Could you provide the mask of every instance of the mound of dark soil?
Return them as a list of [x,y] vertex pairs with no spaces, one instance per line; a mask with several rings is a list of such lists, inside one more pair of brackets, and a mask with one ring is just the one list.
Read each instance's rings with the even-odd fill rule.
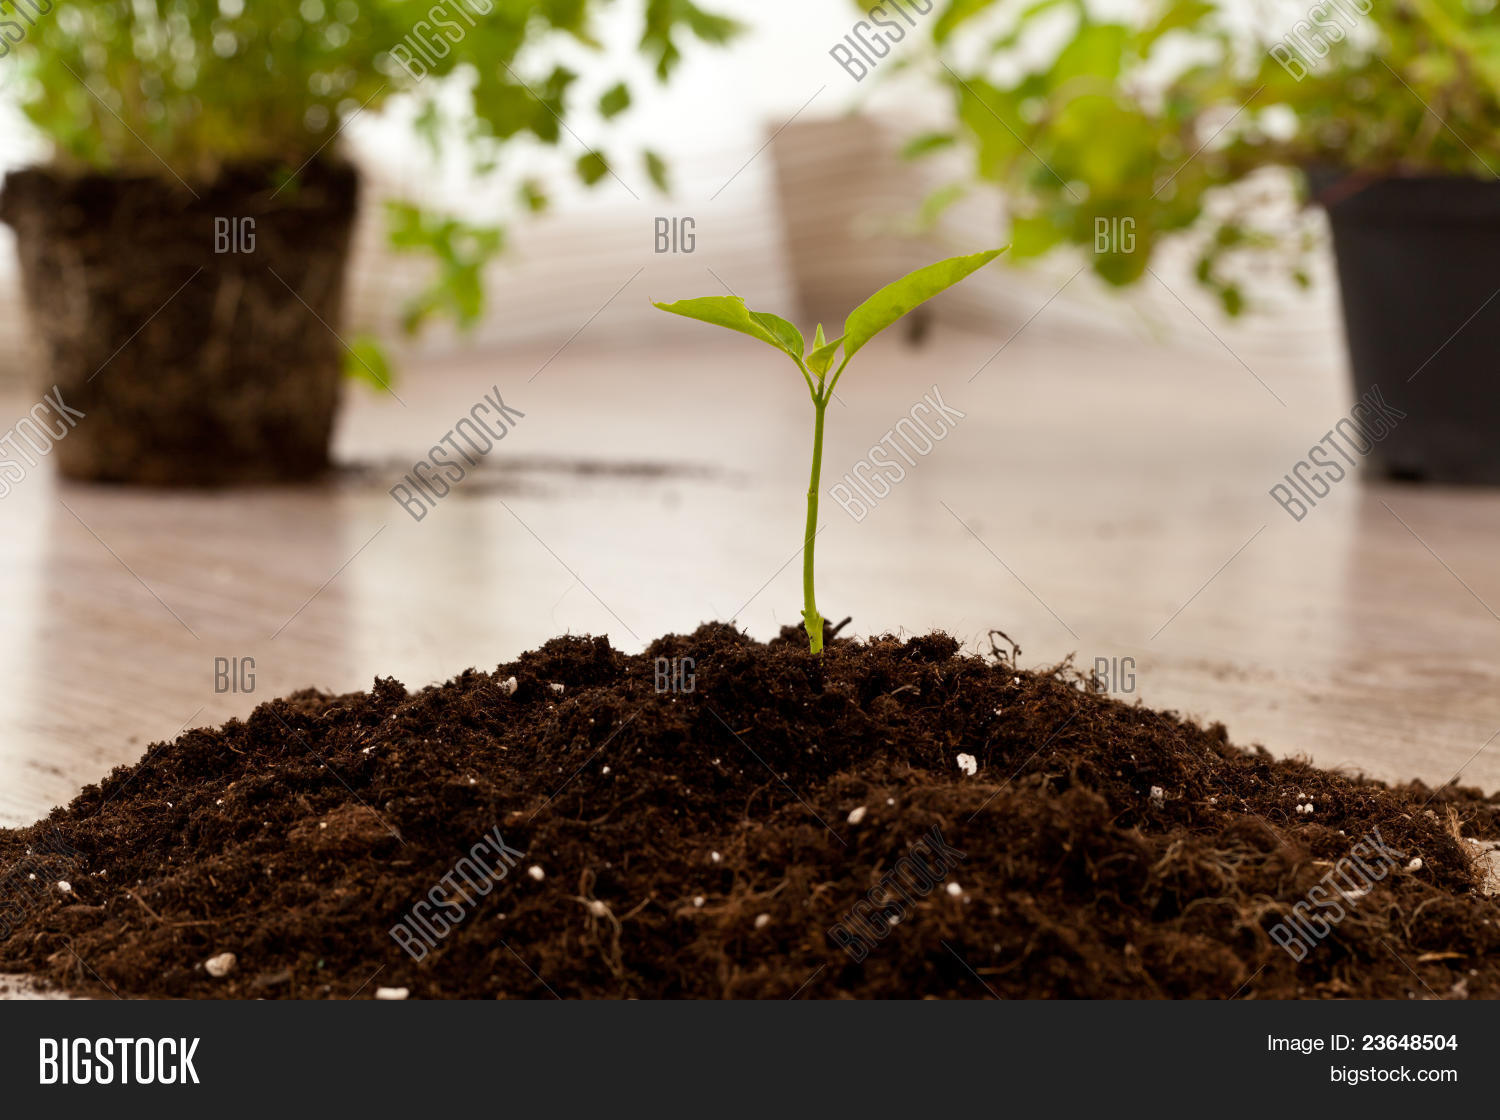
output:
[[[38,971],[75,990],[123,995],[340,998],[405,987],[412,997],[990,997],[1480,996],[1500,994],[1500,908],[1485,893],[1469,837],[1500,836],[1500,802],[1467,790],[1387,787],[1233,747],[1223,732],[1095,694],[1066,669],[1035,673],[958,652],[949,637],[835,642],[817,659],[794,636],[763,644],[713,624],[626,657],[600,639],[560,638],[491,674],[473,671],[413,695],[392,679],[340,698],[308,692],[262,704],[249,718],[159,744],[32,828],[0,833],[9,921],[0,914],[0,970]],[[218,978],[204,964],[231,952],[237,963]]]

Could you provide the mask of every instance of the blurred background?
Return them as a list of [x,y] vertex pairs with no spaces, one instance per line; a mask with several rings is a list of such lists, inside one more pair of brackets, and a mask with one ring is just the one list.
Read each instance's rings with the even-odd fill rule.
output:
[[[641,4],[602,5],[592,25],[600,50],[566,47],[579,97],[555,143],[519,137],[486,178],[423,143],[415,97],[343,114],[327,139],[362,176],[340,319],[291,303],[376,377],[346,381],[332,437],[332,469],[305,483],[232,487],[146,486],[60,477],[45,454],[1,498],[0,823],[23,824],[182,728],[246,716],[259,701],[306,687],[348,692],[390,675],[417,689],[475,665],[487,670],[560,633],[604,634],[626,651],[709,620],[733,620],[762,640],[799,621],[801,528],[812,415],[795,367],[755,342],[659,313],[649,301],[728,293],[834,336],[845,312],[882,284],[931,259],[1005,244],[1015,215],[1061,214],[1055,200],[1027,210],[1004,175],[975,176],[995,120],[1044,179],[1057,159],[1021,137],[1030,108],[1098,93],[1024,82],[1025,66],[990,62],[988,25],[955,23],[935,41],[946,5],[906,4],[905,37],[866,57],[849,38],[872,9],[841,0],[722,0],[707,6],[744,26],[729,43],[683,42],[681,65],[660,85],[639,48]],[[1231,297],[1202,281],[1202,240],[1153,242],[1149,268],[1122,278],[1108,262],[1136,249],[1087,245],[1102,216],[1168,220],[1152,204],[1242,177],[1234,152],[1275,142],[1274,130],[1234,137],[1237,93],[1259,82],[1253,67],[1235,88],[1201,87],[1229,109],[1182,121],[1179,150],[1152,147],[1180,188],[1139,191],[1138,207],[1058,217],[1057,249],[982,271],[862,352],[830,409],[818,546],[820,608],[855,636],[947,630],[977,653],[1015,641],[1028,668],[1072,659],[1119,697],[1226,724],[1233,739],[1391,778],[1499,786],[1497,492],[1352,469],[1298,517],[1272,492],[1355,405],[1335,265],[1322,210],[1300,208],[1291,172],[1238,185],[1264,227],[1297,231],[1298,269],[1246,269]],[[387,200],[505,229],[504,249],[482,265],[484,303],[466,327],[440,314],[412,336],[401,325],[434,276],[433,261],[392,247]],[[24,296],[15,234],[0,228],[0,428],[21,420],[51,386],[60,345],[41,336]],[[830,492],[932,391],[964,415],[893,487],[851,514]],[[394,492],[486,392],[525,415],[443,498],[413,505]],[[1244,44],[1288,79],[1288,100],[1313,89],[1264,48],[1308,16],[1298,5],[1227,4],[1206,42]],[[51,161],[57,148],[18,108],[24,82],[7,82],[0,159],[11,170]],[[655,151],[671,171],[668,194],[632,159],[585,186],[570,169],[604,135],[613,149]],[[159,300],[78,381],[97,388],[134,349],[172,343]],[[1361,113],[1420,123],[1443,115],[1413,88],[1408,108],[1365,100]],[[1489,320],[1477,299],[1434,328],[1439,343]],[[593,106],[622,75],[633,81],[630,111],[615,120]],[[534,175],[550,182],[545,211],[517,213],[516,185]],[[1046,68],[1078,31],[1063,22],[1034,48]],[[1066,80],[1121,81],[1105,53]],[[1339,116],[1339,84],[1325,85],[1306,117]],[[955,134],[919,161],[902,150],[936,128]],[[971,74],[994,77],[994,100],[965,101]],[[1105,193],[1067,172],[1056,183],[1094,201]],[[1167,5],[1188,30],[1213,5]],[[77,81],[112,114],[102,76]],[[1184,38],[1163,49],[1185,61],[1202,45]],[[1120,5],[1123,20],[1160,6]]]
[[[912,235],[924,198],[962,175],[970,161],[963,152],[923,165],[901,158],[905,141],[951,118],[951,96],[926,75],[895,72],[925,47],[914,32],[891,48],[890,63],[855,80],[831,53],[868,14],[856,3],[724,0],[712,8],[741,22],[745,32],[727,49],[690,51],[668,87],[640,86],[631,115],[607,125],[620,147],[649,146],[669,161],[673,190],[663,196],[634,168],[594,190],[558,177],[585,143],[599,135],[605,123],[587,107],[573,127],[579,139],[557,151],[538,143],[522,144],[493,182],[476,182],[460,158],[436,167],[413,129],[411,104],[353,115],[339,140],[362,173],[365,192],[352,255],[346,316],[351,334],[367,328],[418,354],[443,352],[456,345],[564,340],[615,290],[608,281],[648,264],[653,299],[698,293],[707,253],[734,273],[737,293],[771,307],[824,298],[832,316],[890,278],[891,270],[917,266],[937,251],[987,245],[1003,230],[1004,198],[997,192],[969,196],[924,237]],[[509,251],[488,270],[489,308],[468,338],[436,326],[411,343],[398,330],[403,304],[424,284],[425,272],[389,248],[382,201],[410,198],[478,222],[514,217],[508,193],[520,178],[547,173],[558,188],[550,212],[509,227]],[[939,311],[976,325],[1021,324],[1035,309],[1034,290],[1047,296],[1076,269],[1076,262],[1046,262],[1044,275],[987,271],[944,301]],[[1117,333],[1150,334],[1176,303],[1166,291],[1101,292],[1085,278],[1059,299],[1059,311],[1105,338]],[[1245,345],[1300,352],[1314,346],[1338,354],[1337,291],[1327,285],[1294,297],[1272,286],[1265,296],[1284,300],[1285,318],[1248,326]],[[607,64],[588,52],[572,51],[583,80],[596,96],[622,71],[638,79],[651,68],[635,54],[631,5],[605,6],[598,11],[599,37],[609,45]],[[1,332],[19,348],[28,342],[9,230],[0,226]],[[8,170],[47,158],[49,142],[26,124],[13,102],[5,105],[0,157]],[[590,326],[591,337],[651,334],[664,328],[644,298],[613,305]],[[654,253],[654,218],[692,218],[699,238],[695,253]],[[1232,0],[1229,11],[1254,12],[1267,27],[1290,26],[1301,14],[1296,3],[1254,4]],[[1187,252],[1161,269],[1196,309],[1214,303],[1195,292]],[[28,366],[9,346],[0,376],[24,383]],[[1179,342],[1199,346],[1204,339],[1185,333]],[[998,13],[1025,7],[1000,3]]]

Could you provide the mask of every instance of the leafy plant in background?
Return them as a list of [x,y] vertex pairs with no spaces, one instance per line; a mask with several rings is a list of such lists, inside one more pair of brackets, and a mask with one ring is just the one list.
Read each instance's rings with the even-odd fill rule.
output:
[[[1192,229],[1202,236],[1195,273],[1231,316],[1243,310],[1246,297],[1234,262],[1269,251],[1305,287],[1305,252],[1315,242],[1310,230],[1268,222],[1265,210],[1234,187],[1267,166],[1328,170],[1350,181],[1417,174],[1496,177],[1500,157],[1500,27],[1494,0],[1356,0],[1318,7],[1314,27],[1302,2],[1259,17],[1256,29],[1235,20],[1248,6],[1220,0],[1147,0],[1140,19],[1100,18],[1084,0],[951,0],[929,26],[937,61],[930,72],[953,95],[955,127],[914,138],[906,152],[915,157],[961,142],[972,151],[977,179],[1003,188],[1011,214],[1012,257],[1024,261],[1069,244],[1091,251],[1094,272],[1114,286],[1139,280],[1163,239]],[[932,214],[963,193],[956,185],[934,195]],[[1134,241],[1099,236],[1128,219]]]
[[[575,70],[542,59],[572,46],[600,50],[592,27],[609,0],[236,0],[60,0],[28,21],[24,38],[0,65],[22,67],[14,89],[28,118],[55,146],[54,160],[65,169],[208,183],[232,164],[278,166],[287,179],[329,148],[353,118],[409,100],[416,131],[436,156],[457,146],[479,178],[494,173],[508,144],[524,136],[550,146],[581,144],[567,124],[582,109]],[[425,251],[437,259],[438,277],[408,308],[403,323],[411,331],[437,313],[471,325],[482,313],[482,268],[504,246],[500,227],[471,225],[401,201],[390,206],[391,242],[396,249]],[[689,0],[644,0],[638,44],[659,81],[670,77],[687,38],[722,45],[740,29],[734,21],[702,10]],[[576,157],[575,175],[590,186],[615,173],[606,153],[589,148]],[[599,116],[609,121],[631,107],[631,85],[622,78],[596,99]],[[519,187],[518,210],[532,212],[547,207],[547,186],[529,179]],[[641,170],[660,189],[666,189],[665,163],[647,150]],[[355,348],[383,366],[383,357],[368,339]]]
[[815,411],[813,448],[803,552],[804,625],[813,654],[821,652],[824,620],[816,608],[814,581],[814,551],[826,409],[849,361],[870,339],[937,294],[949,288],[997,257],[1004,248],[950,258],[917,270],[879,290],[847,315],[842,336],[826,341],[822,324],[817,325],[811,348],[804,351],[804,337],[794,324],[771,313],[748,310],[742,297],[712,296],[653,304],[661,310],[739,332],[762,341],[790,357],[805,380]]

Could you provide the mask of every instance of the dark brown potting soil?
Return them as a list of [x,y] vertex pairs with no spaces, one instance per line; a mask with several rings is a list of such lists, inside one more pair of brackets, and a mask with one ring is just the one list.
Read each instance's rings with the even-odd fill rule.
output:
[[[766,645],[712,624],[626,657],[602,639],[560,638],[510,664],[411,693],[392,679],[345,697],[306,692],[261,704],[246,721],[190,731],[110,776],[32,828],[0,832],[0,860],[14,928],[0,928],[0,969],[39,972],[73,990],[96,995],[344,998],[404,987],[412,997],[1473,997],[1500,993],[1500,912],[1463,837],[1500,836],[1500,801],[1462,790],[1386,786],[1232,746],[1223,732],[1091,692],[1066,668],[1024,672],[1001,657],[960,656],[947,636],[834,643],[816,659],[793,633]],[[1306,897],[1327,899],[1332,881],[1344,915],[1297,960],[1269,935]],[[427,899],[428,933],[389,932]],[[470,852],[494,878],[448,874]],[[204,962],[226,952],[237,958],[227,976],[210,976]],[[1300,928],[1316,932],[1332,911],[1321,903]]]
[[40,394],[58,389],[65,405],[86,417],[53,450],[61,474],[74,479],[152,485],[213,486],[303,480],[327,470],[329,439],[341,390],[345,350],[337,335],[358,185],[352,166],[318,159],[300,169],[242,165],[196,187],[162,176],[75,175],[44,167],[10,172],[0,193],[0,218],[15,229],[25,303],[45,359],[36,378]]

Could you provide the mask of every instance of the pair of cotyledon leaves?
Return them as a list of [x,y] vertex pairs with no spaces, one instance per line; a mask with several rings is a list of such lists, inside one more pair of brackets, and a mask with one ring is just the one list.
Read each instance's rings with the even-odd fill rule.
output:
[[1004,248],[949,258],[917,270],[880,289],[847,316],[842,337],[827,342],[819,323],[811,349],[804,354],[804,339],[796,326],[775,314],[748,310],[742,298],[734,296],[701,297],[654,305],[663,310],[746,334],[777,348],[821,378],[832,365],[841,346],[845,362],[877,334],[894,323],[916,307],[967,277],[1002,253]]

